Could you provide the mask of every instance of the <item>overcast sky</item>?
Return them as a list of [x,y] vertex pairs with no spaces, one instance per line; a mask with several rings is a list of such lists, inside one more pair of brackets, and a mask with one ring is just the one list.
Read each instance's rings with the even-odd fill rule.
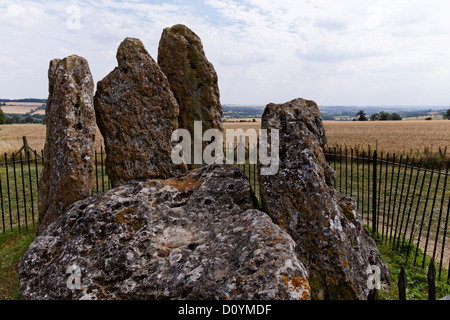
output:
[[275,0],[223,0],[119,1],[111,0],[89,1],[18,1],[0,0],[0,98],[46,98],[48,94],[48,66],[51,59],[76,54],[87,58],[95,82],[101,81],[117,64],[115,56],[120,42],[126,37],[140,38],[156,62],[158,44],[163,28],[180,23],[189,26],[202,40],[206,54],[218,73],[222,104],[255,104],[264,105],[270,102],[281,103],[300,97],[314,100],[320,105],[450,105],[450,0]]

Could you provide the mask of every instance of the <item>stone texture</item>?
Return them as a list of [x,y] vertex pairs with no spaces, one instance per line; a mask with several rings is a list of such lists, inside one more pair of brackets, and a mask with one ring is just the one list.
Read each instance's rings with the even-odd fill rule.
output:
[[[164,29],[160,41],[158,51],[158,64],[167,77],[169,81],[171,89],[180,107],[179,124],[179,128],[187,129],[194,139],[194,121],[202,121],[202,134],[209,129],[215,129],[224,130],[222,122],[222,106],[220,102],[220,96],[218,84],[218,78],[213,66],[206,57],[201,40],[194,32],[184,25],[176,25],[172,27]],[[194,159],[192,155],[192,164]]]
[[46,107],[46,138],[44,148],[44,166],[39,183],[38,198],[38,206],[39,216],[37,224],[37,234],[41,233],[64,209],[78,200],[91,196],[91,189],[94,172],[94,148],[96,124],[93,103],[94,85],[88,63],[83,57],[72,55],[61,60],[55,59],[51,61],[48,73],[49,83],[49,94]]
[[[25,299],[294,299],[308,299],[310,295],[307,273],[296,256],[292,238],[280,228],[264,213],[255,209],[249,185],[242,171],[231,165],[210,165],[189,172],[181,177],[164,180],[149,180],[125,185],[76,203],[63,214],[32,243],[18,265],[20,298]],[[79,274],[79,290],[73,276]]]
[[173,145],[171,141],[172,131],[178,128],[179,107],[172,93],[167,79],[139,39],[127,38],[120,45],[117,52],[118,66],[102,80],[98,82],[97,89],[94,99],[95,109],[98,126],[103,136],[107,155],[106,162],[106,170],[113,186],[118,186],[128,182],[143,180],[150,178],[166,178],[178,175],[186,171],[186,167],[182,165],[175,166],[171,160],[171,152]]
[[284,104],[267,104],[262,120],[262,129],[278,129],[280,138],[280,165],[278,173],[274,175],[259,175],[263,208],[274,221],[289,233],[296,242],[298,256],[308,270],[313,299],[366,299],[369,292],[367,284],[368,277],[367,270],[371,264],[379,267],[381,280],[387,285],[391,282],[387,266],[380,257],[377,247],[364,226],[353,199],[343,196],[333,188],[335,173],[326,163],[323,149],[326,139],[318,107],[315,102],[301,99],[297,99]]

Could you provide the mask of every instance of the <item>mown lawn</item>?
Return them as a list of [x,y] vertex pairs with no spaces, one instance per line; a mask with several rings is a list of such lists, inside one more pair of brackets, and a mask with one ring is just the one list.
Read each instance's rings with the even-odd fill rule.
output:
[[0,300],[14,300],[18,299],[18,284],[17,263],[22,255],[24,254],[29,246],[35,238],[35,228],[28,228],[28,230],[23,230],[19,233],[17,228],[14,228],[12,232],[8,232],[0,234]]
[[[20,258],[26,251],[28,247],[34,239],[35,229],[30,227],[27,231],[23,230],[19,233],[17,229],[0,235],[0,300],[18,300],[18,283],[17,264]],[[407,291],[407,300],[428,300],[427,268],[422,269],[418,266],[414,266],[411,264],[405,264],[405,255],[391,249],[391,247],[380,241],[376,241],[381,255],[384,261],[388,264],[393,281],[390,290],[379,293],[379,300],[398,300],[398,291],[397,284],[401,266],[404,266],[406,273],[408,282]],[[446,284],[447,272],[445,269],[440,280],[436,282],[436,289],[437,299],[450,295],[450,285]]]

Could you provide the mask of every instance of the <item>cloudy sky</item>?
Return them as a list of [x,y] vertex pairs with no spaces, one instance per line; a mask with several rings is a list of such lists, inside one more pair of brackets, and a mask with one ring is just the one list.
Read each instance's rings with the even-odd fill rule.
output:
[[135,37],[141,39],[152,57],[157,61],[157,48],[163,28],[182,23],[191,28],[202,40],[206,54],[218,73],[222,104],[255,104],[264,105],[270,102],[281,103],[300,97],[314,100],[320,105],[450,105],[450,1],[444,0],[196,0],[147,1],[143,0],[122,1],[110,0],[88,1],[18,1],[0,0],[0,98],[46,98],[48,94],[47,72],[50,59],[76,54],[87,58],[95,82],[99,81],[116,66],[115,54],[118,46],[125,37]]

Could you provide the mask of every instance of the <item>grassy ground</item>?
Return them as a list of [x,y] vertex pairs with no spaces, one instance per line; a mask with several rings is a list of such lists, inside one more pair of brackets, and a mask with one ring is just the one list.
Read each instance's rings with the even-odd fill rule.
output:
[[[21,166],[18,162],[14,165],[9,163],[7,169],[4,164],[0,164],[0,234],[4,230],[11,230],[20,224],[20,226],[32,225],[36,221],[38,214],[37,198],[38,188],[38,182],[43,166],[41,160],[35,161],[34,159],[29,161],[25,160]],[[106,174],[105,167],[100,164],[101,156],[98,154],[98,162],[96,165],[96,172],[93,181],[92,191],[95,193],[103,192],[110,189],[110,183]]]
[[[410,257],[407,264],[406,255],[407,250],[393,250],[392,247],[379,239],[376,239],[377,246],[383,259],[388,265],[392,279],[391,289],[379,293],[379,300],[398,300],[399,294],[398,285],[398,281],[401,268],[404,268],[407,280],[406,295],[407,300],[428,300],[428,287],[427,274],[428,268],[423,269],[419,266],[413,264]],[[448,275],[448,270],[442,269],[440,280],[438,280],[438,270],[436,274],[436,299],[440,299],[450,294],[450,286],[446,282]],[[430,262],[430,256],[425,257],[426,266],[428,266]],[[423,254],[420,250],[421,260],[423,259]]]
[[[445,235],[445,250],[443,254],[444,265],[448,266],[450,255],[450,236],[445,226],[448,222],[449,216],[450,177],[445,178],[445,169],[440,176],[436,172],[424,171],[415,168],[382,163],[378,165],[377,174],[377,199],[376,203],[378,231],[382,233],[383,239],[387,237],[394,237],[401,233],[406,235],[406,239],[420,239],[419,246],[422,250],[426,250],[429,255],[435,254],[436,261],[439,261],[442,253],[443,240]],[[362,214],[364,222],[372,227],[373,180],[372,164],[347,160],[349,161],[329,162],[337,175],[335,188],[342,193],[353,197],[358,202],[358,209]]]
[[22,255],[25,253],[28,247],[34,239],[35,232],[34,228],[28,228],[28,230],[23,230],[19,233],[17,228],[14,228],[12,232],[8,232],[4,234],[0,234],[0,300],[14,300],[18,299],[18,276],[16,268],[17,263]]
[[[16,266],[20,258],[26,251],[28,247],[34,239],[35,228],[29,228],[29,230],[23,230],[19,233],[16,228],[12,233],[0,234],[0,300],[14,300],[18,299],[18,276]],[[401,266],[405,268],[408,283],[407,288],[407,300],[427,300],[428,289],[427,278],[426,274],[427,270],[405,263],[405,253],[400,253],[392,249],[382,241],[376,240],[382,259],[388,264],[393,281],[390,290],[379,293],[379,300],[398,300],[398,289],[397,284]],[[442,281],[436,281],[436,291],[437,299],[450,295],[450,286],[445,283],[445,279],[447,279],[447,272],[445,269],[441,276]],[[429,257],[425,261],[429,264]]]

